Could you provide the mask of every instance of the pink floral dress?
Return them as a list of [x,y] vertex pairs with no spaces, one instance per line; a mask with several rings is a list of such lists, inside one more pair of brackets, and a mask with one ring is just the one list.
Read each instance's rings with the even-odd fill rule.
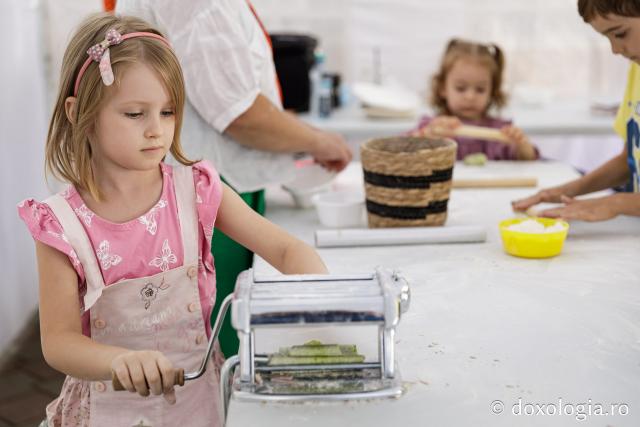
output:
[[[61,194],[69,205],[83,229],[94,253],[106,289],[115,284],[139,278],[162,275],[183,265],[185,256],[174,182],[173,167],[161,163],[163,187],[160,199],[147,213],[131,221],[116,224],[101,218],[87,208],[77,191],[71,186]],[[201,306],[200,316],[207,335],[211,333],[209,319],[215,299],[215,275],[210,247],[213,228],[222,196],[222,184],[216,171],[207,162],[199,162],[192,167],[197,219],[197,240],[198,253],[193,255],[192,260],[197,256],[197,288],[196,303],[189,306]],[[48,204],[25,199],[19,206],[19,215],[25,222],[34,238],[66,254],[69,258],[79,277],[79,291],[83,312],[82,317],[83,333],[90,337],[95,320],[91,323],[92,306],[103,292],[87,285],[84,268],[64,233],[61,224]],[[58,426],[58,419],[66,419],[62,424],[86,425],[90,404],[88,383],[67,377],[60,397],[47,408],[49,421]],[[221,363],[219,351],[216,366]]]

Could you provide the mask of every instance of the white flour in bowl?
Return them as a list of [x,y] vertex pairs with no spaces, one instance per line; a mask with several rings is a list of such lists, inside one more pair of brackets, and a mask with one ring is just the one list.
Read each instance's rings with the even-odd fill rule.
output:
[[547,227],[543,224],[535,220],[528,219],[519,223],[510,225],[507,229],[513,231],[528,233],[533,234],[540,234],[560,232],[564,230],[565,228],[563,224],[559,222]]

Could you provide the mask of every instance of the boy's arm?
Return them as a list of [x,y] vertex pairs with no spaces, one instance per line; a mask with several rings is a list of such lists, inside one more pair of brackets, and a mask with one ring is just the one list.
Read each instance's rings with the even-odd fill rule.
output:
[[626,183],[629,178],[629,169],[627,163],[627,155],[625,149],[620,154],[608,161],[598,168],[579,179],[575,188],[576,194],[565,194],[568,196],[575,196],[594,192],[622,185]]
[[614,218],[620,215],[640,216],[640,194],[636,193],[618,193],[613,195],[592,199],[578,200],[566,197],[563,198],[564,206],[543,211],[538,214],[543,217],[560,218],[567,220],[598,221],[602,221]]
[[618,213],[622,215],[636,216],[640,216],[640,193],[619,193],[612,196],[614,204]]
[[262,257],[270,264],[284,274],[324,274],[328,272],[326,267],[317,253],[313,248],[288,233],[255,212],[232,190],[224,183],[223,196],[216,221],[216,227],[243,246]]
[[598,191],[614,187],[625,183],[629,177],[629,171],[626,159],[626,150],[621,153],[607,162],[595,170],[582,177],[559,186],[550,188],[544,189],[529,197],[512,202],[513,209],[517,211],[525,211],[529,208],[537,204],[545,202],[550,203],[560,203],[562,196],[573,197]]

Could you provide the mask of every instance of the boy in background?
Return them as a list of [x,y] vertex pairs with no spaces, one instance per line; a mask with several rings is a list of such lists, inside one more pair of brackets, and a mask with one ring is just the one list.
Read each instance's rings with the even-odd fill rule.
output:
[[[614,123],[615,130],[625,141],[625,150],[598,168],[580,178],[562,185],[542,190],[530,197],[513,202],[513,210],[524,211],[541,202],[564,203],[559,207],[541,211],[536,214],[545,217],[559,217],[569,220],[598,221],[607,220],[620,215],[640,216],[640,43],[640,0],[578,0],[578,9],[581,16],[595,30],[609,39],[613,54],[622,55],[631,61],[625,94]],[[614,194],[602,197],[582,200],[574,199],[578,196],[614,187],[625,184],[628,192]]]

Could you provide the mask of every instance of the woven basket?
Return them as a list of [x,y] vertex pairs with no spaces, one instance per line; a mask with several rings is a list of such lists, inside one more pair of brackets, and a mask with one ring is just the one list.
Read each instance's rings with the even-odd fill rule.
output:
[[445,139],[432,139],[421,137],[395,137],[391,138],[375,139],[361,144],[361,158],[364,173],[367,211],[369,227],[437,226],[445,224],[453,169],[455,163],[457,146],[453,140]]

